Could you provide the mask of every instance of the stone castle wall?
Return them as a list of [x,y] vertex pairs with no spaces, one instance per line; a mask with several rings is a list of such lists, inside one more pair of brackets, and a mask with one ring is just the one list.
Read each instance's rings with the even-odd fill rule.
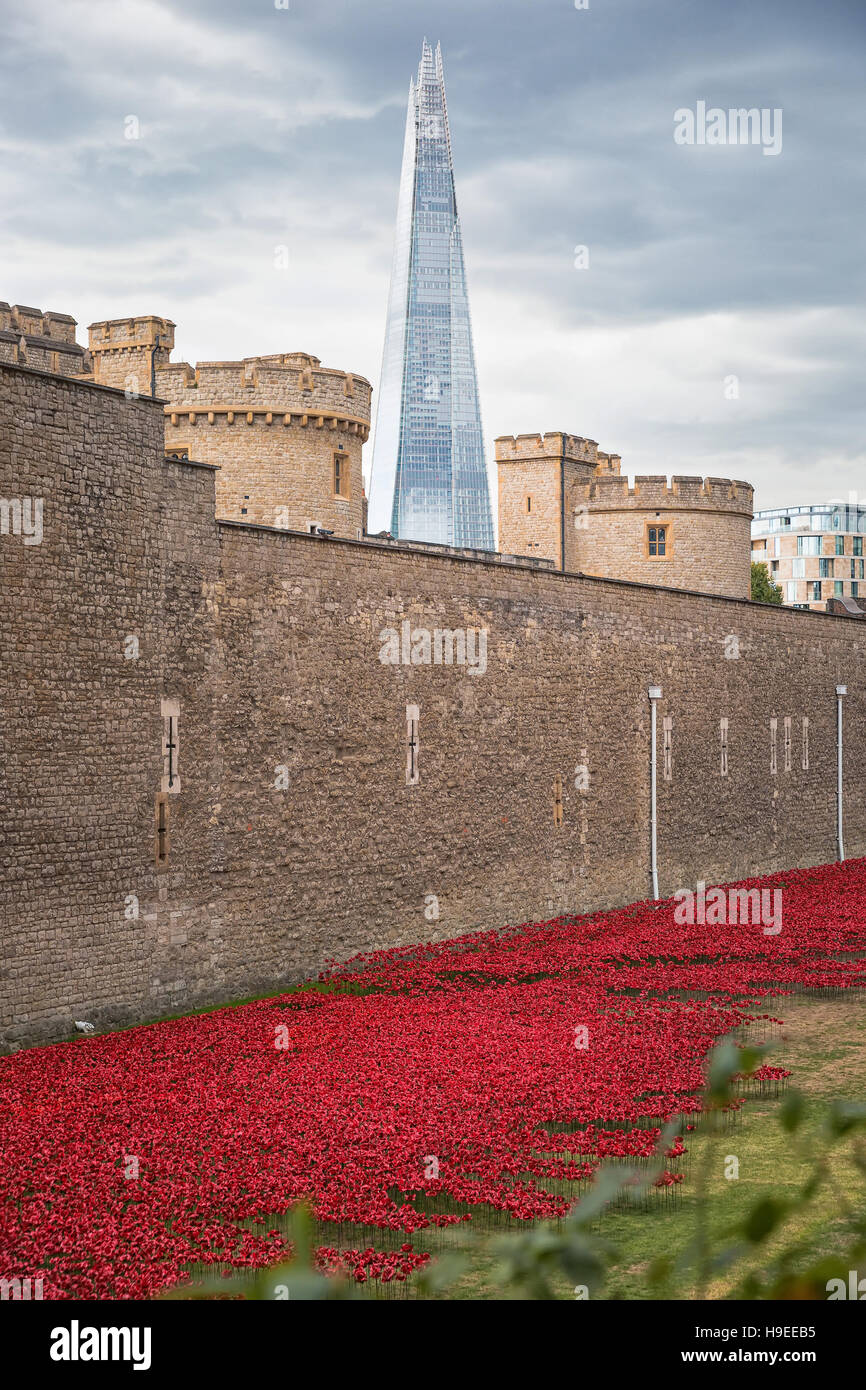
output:
[[[7,1046],[68,1035],[76,1018],[107,1026],[278,988],[354,952],[642,899],[649,894],[649,684],[659,682],[659,870],[661,891],[835,858],[835,682],[846,682],[844,774],[847,854],[866,855],[866,809],[861,796],[866,728],[866,639],[861,621],[377,543],[323,538],[214,520],[214,470],[164,458],[160,402],[0,365],[0,497],[43,499],[42,544],[24,545],[24,534],[1,534],[5,609],[0,677],[6,751],[0,770],[2,843],[0,1037]],[[485,662],[411,663],[435,631],[486,632]],[[722,721],[727,721],[727,772],[721,765]]]

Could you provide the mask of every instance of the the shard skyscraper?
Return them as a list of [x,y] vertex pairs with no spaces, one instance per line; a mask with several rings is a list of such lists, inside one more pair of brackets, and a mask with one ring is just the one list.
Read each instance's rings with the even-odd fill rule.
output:
[[396,537],[493,550],[494,542],[460,224],[457,210],[441,51],[433,51],[425,39],[417,78],[410,85],[395,246],[377,414],[368,517],[368,532],[389,531]]

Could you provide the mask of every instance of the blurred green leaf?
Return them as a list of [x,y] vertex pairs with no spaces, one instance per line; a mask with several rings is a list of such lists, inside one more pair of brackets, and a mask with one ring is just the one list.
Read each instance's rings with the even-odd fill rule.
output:
[[789,1209],[789,1204],[772,1197],[765,1197],[760,1199],[750,1211],[743,1224],[744,1233],[750,1242],[756,1244],[766,1239],[786,1217]]
[[801,1092],[792,1089],[783,1100],[780,1112],[780,1121],[783,1128],[787,1133],[793,1133],[800,1127],[805,1115],[805,1100]]

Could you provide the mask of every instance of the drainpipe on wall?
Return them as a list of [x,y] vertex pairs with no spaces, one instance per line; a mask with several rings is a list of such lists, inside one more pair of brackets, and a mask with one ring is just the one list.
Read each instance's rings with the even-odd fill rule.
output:
[[847,693],[847,685],[836,685],[837,705],[837,831],[838,859],[840,863],[845,860],[843,840],[843,719],[842,704],[843,698]]
[[657,716],[657,703],[663,694],[660,686],[653,685],[648,688],[648,694],[651,704],[651,757],[650,778],[651,800],[651,867],[653,900],[659,899],[657,852],[657,771],[656,748]]
[[151,397],[156,398],[155,355],[160,345],[160,337],[157,333],[151,353]]
[[560,520],[561,524],[560,529],[561,533],[560,537],[561,549],[561,571],[565,573],[565,455],[564,438],[564,434],[561,438],[560,472],[561,492],[561,515]]

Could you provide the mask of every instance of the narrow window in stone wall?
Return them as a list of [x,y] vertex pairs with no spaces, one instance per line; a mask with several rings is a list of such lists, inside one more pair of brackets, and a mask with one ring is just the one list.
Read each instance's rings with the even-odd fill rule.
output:
[[169,847],[169,805],[166,796],[161,794],[157,797],[155,807],[155,861],[158,866],[164,864],[168,861]]
[[770,723],[770,774],[774,776],[777,772],[777,728],[778,722],[776,718],[771,718]]
[[179,794],[181,787],[179,772],[179,702],[175,699],[164,699],[160,702],[163,727],[162,744],[163,772],[160,791],[164,794]]
[[563,823],[563,815],[562,778],[558,776],[554,779],[553,794],[553,801],[554,823],[557,828],[561,827]]
[[532,498],[528,495],[526,499],[526,509],[527,513],[531,513],[532,509]]
[[349,460],[346,454],[338,452],[333,455],[334,465],[334,492],[337,497],[349,498]]
[[672,781],[672,716],[664,716],[663,721],[663,777],[665,781]]
[[802,721],[802,766],[803,770],[809,770],[809,720],[805,716]]
[[728,775],[728,734],[729,722],[727,718],[721,718],[720,723],[720,774],[723,778]]
[[791,717],[784,717],[784,770],[789,773],[792,769],[792,721]]
[[416,785],[420,782],[419,759],[419,723],[420,713],[419,706],[412,704],[406,704],[406,785]]

